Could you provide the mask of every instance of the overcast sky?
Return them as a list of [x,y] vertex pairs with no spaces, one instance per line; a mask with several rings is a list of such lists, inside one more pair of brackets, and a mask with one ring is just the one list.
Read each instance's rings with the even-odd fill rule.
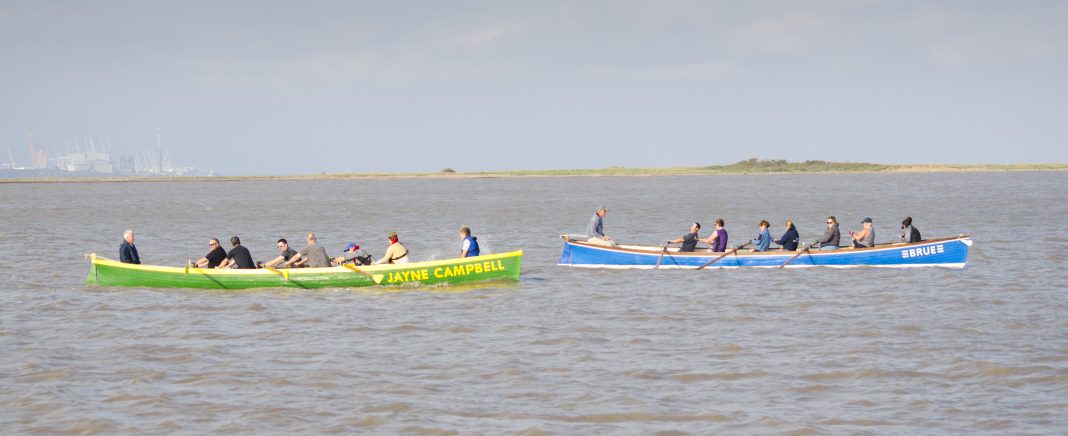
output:
[[559,1],[411,2],[133,1],[6,1],[0,4],[0,146],[8,146],[17,161],[29,161],[23,131],[34,131],[38,145],[52,148],[79,137],[109,138],[115,152],[154,147],[156,128],[176,162],[226,174],[459,170],[722,165],[750,157],[893,163],[979,163],[1068,162],[1068,1]]

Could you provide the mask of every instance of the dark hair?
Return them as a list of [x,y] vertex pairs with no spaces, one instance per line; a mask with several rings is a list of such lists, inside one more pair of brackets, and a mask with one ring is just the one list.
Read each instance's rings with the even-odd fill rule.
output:
[[277,243],[284,243],[288,245],[288,241],[284,238],[282,238],[278,240]]
[[906,217],[902,222],[902,228],[908,227],[910,226],[912,222],[912,218],[910,217]]
[[715,224],[721,227],[725,226],[725,223],[723,219],[722,218],[718,218],[715,220]]
[[469,228],[465,226],[462,226],[459,230],[459,232],[465,235],[470,236],[471,232]]
[[230,240],[230,241],[233,246],[240,245],[240,240],[238,236],[233,236]]
[[763,227],[770,227],[770,223],[766,220],[761,220],[758,225],[758,226]]
[[219,244],[219,240],[216,238],[212,238],[208,241],[212,241],[216,243],[217,244]]
[[693,225],[699,230],[701,227],[700,223],[696,222],[694,222]]

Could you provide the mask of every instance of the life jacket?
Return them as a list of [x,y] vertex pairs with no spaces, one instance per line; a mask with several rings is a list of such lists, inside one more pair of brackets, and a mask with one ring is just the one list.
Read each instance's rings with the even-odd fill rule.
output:
[[466,257],[480,256],[480,251],[479,246],[477,242],[477,237],[467,236],[464,241],[469,241],[469,245],[466,253]]

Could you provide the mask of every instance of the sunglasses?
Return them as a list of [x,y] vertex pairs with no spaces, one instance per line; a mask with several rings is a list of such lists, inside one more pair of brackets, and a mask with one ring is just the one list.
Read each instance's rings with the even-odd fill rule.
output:
[[834,222],[832,221],[827,221],[826,224],[834,224]]

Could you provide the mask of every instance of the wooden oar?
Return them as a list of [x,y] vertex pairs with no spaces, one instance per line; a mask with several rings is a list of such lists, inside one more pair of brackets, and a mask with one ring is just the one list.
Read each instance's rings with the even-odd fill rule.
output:
[[661,264],[662,259],[667,250],[668,246],[669,243],[665,243],[663,246],[663,249],[658,258],[655,269],[659,269],[659,267]]
[[730,251],[723,254],[716,258],[695,269],[700,270],[714,263],[731,254],[736,252],[740,249],[745,247],[749,245],[752,241],[750,241],[735,248]]
[[801,255],[805,253],[805,252],[809,252],[811,245],[804,247],[804,249],[800,252],[799,252],[778,268],[783,268],[789,264]]
[[375,283],[380,285],[382,280],[384,276],[380,274],[379,275],[375,275],[359,269],[352,264],[346,263],[341,265],[350,270],[364,275],[372,279]]

